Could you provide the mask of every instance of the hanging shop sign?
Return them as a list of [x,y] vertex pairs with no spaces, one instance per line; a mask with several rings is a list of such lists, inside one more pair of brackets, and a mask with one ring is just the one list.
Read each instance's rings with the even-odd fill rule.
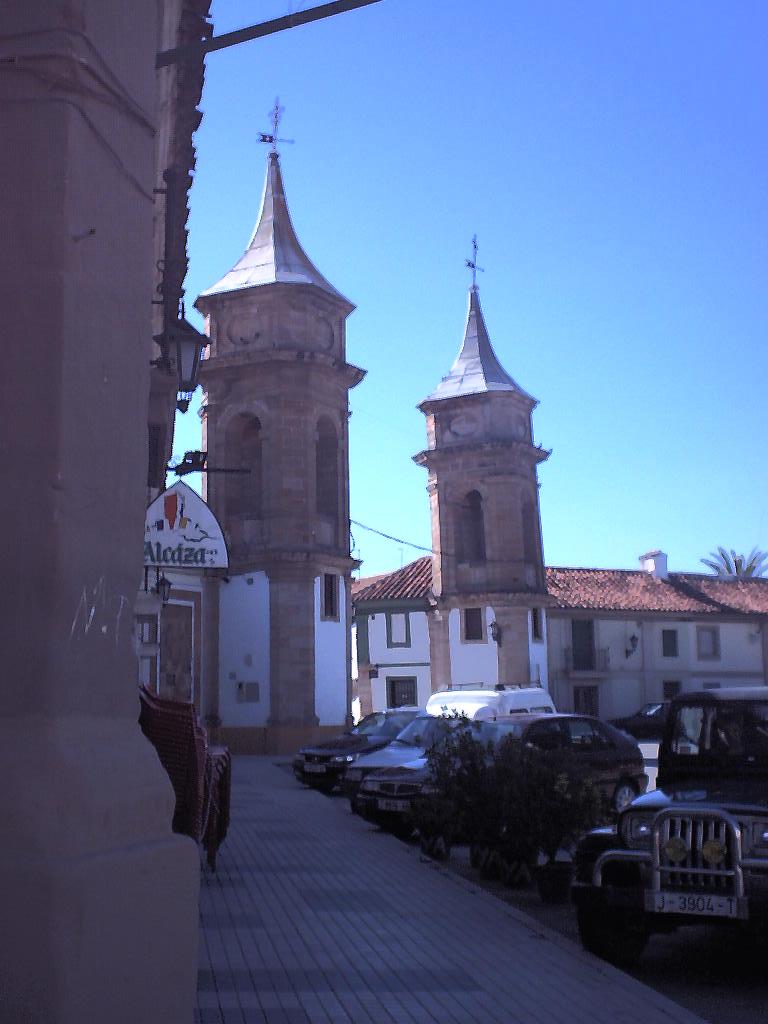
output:
[[205,568],[228,568],[228,555],[226,543],[218,521],[203,499],[184,482],[179,481],[156,498],[147,509],[145,528],[144,565],[148,567],[201,570]]

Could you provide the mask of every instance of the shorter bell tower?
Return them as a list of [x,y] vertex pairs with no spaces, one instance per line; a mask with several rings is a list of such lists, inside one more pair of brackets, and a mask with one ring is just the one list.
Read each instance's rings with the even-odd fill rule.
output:
[[433,690],[452,685],[527,684],[533,680],[529,652],[533,619],[540,620],[540,607],[547,604],[539,510],[537,468],[550,454],[533,441],[532,411],[538,403],[506,373],[493,350],[482,312],[474,258],[466,264],[474,271],[464,338],[454,364],[435,389],[418,407],[426,417],[428,447],[413,460],[427,469],[432,531],[434,607],[429,621]]

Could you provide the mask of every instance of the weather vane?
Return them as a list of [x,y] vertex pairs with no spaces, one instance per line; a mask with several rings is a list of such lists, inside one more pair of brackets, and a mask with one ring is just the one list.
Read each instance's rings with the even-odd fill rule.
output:
[[473,235],[472,243],[473,253],[472,259],[465,260],[465,266],[472,271],[472,285],[473,289],[476,288],[476,273],[479,271],[484,273],[484,268],[477,265],[477,255],[478,249],[477,240],[477,236]]
[[272,152],[277,152],[277,143],[280,142],[289,144],[293,144],[294,140],[278,138],[278,133],[280,120],[285,108],[280,106],[279,97],[275,99],[274,107],[270,112],[270,116],[272,120],[273,128],[272,133],[259,133],[259,142],[272,145]]

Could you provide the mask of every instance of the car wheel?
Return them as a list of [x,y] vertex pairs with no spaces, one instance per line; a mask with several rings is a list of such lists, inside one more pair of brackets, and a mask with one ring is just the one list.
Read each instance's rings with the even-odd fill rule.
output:
[[411,839],[414,831],[413,826],[410,822],[398,821],[393,822],[381,822],[380,827],[385,831],[389,832],[397,838],[403,841],[407,841]]
[[638,794],[638,790],[634,783],[627,780],[621,780],[617,785],[612,798],[612,807],[616,813],[622,813],[626,808]]
[[617,911],[604,908],[597,910],[581,908],[577,911],[577,922],[579,935],[583,948],[616,966],[628,968],[636,964],[644,949],[648,939],[648,932],[640,927],[629,927],[625,915]]

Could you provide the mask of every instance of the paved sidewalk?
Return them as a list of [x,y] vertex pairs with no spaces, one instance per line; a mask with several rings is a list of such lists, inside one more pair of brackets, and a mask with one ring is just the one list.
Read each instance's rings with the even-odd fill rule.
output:
[[201,1024],[297,1024],[306,1022],[492,1024],[701,1024],[699,1018],[487,894],[424,861],[418,850],[372,828],[349,812],[345,801],[329,799],[296,783],[289,771],[266,758],[235,757],[232,821],[215,876],[205,871],[201,888],[201,934],[197,1021]]

